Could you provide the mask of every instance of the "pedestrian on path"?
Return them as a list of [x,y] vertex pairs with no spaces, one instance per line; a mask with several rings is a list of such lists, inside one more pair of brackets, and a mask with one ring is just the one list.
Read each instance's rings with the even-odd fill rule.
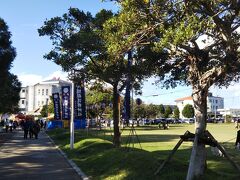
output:
[[27,138],[29,132],[30,124],[28,120],[24,119],[22,122],[22,126],[24,133],[24,139],[28,139]]
[[13,130],[13,121],[11,120],[9,120],[9,127],[11,133]]
[[239,128],[239,124],[238,120],[239,119],[235,120],[235,128],[238,129]]
[[8,132],[9,126],[9,120],[7,119],[5,119],[5,128],[6,134]]

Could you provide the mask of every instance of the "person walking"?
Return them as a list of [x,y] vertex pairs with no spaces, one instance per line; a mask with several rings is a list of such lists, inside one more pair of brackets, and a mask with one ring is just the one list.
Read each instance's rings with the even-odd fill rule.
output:
[[22,123],[22,127],[24,131],[24,139],[28,139],[27,138],[29,132],[30,124],[29,123],[25,118]]
[[235,119],[235,128],[238,129],[239,128],[239,124],[238,120],[239,122],[238,118],[236,121]]
[[35,121],[34,120],[31,128],[31,132],[33,136],[34,134],[35,139],[38,139],[38,135],[40,131],[41,126],[40,128],[40,125],[39,120]]
[[9,126],[9,120],[7,119],[5,119],[5,128],[6,134],[8,132]]
[[9,122],[9,127],[11,133],[13,130],[13,121],[11,119]]

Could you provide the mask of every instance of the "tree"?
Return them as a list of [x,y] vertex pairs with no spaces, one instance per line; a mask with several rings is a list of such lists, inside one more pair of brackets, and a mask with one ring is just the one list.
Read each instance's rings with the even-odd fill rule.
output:
[[161,105],[160,103],[159,108],[160,116],[163,117],[165,113],[165,109],[162,103]]
[[147,116],[150,118],[156,118],[156,117],[158,114],[158,109],[157,105],[152,104],[148,104],[150,105],[147,105],[146,109],[147,107]]
[[[131,74],[130,81],[133,82],[137,78],[141,80],[143,73],[138,70],[139,63],[132,64],[130,68],[127,68],[128,60],[123,56],[116,56],[108,53],[105,44],[102,33],[103,23],[114,15],[111,11],[102,10],[93,17],[89,12],[85,13],[75,8],[70,8],[68,13],[66,13],[61,17],[56,17],[44,22],[44,26],[38,30],[40,36],[50,36],[50,39],[53,41],[54,49],[44,56],[46,59],[51,60],[62,67],[66,71],[76,68],[81,68],[84,70],[85,76],[88,80],[94,79],[107,83],[112,86],[113,100],[113,108],[114,134],[113,143],[115,147],[119,147],[121,143],[120,136],[121,136],[119,127],[120,115],[120,92],[126,87],[126,80],[130,70]],[[152,66],[143,66],[142,70],[145,72],[150,72],[147,68]],[[139,88],[140,81],[131,85]]]
[[1,98],[0,105],[0,112],[2,113],[13,112],[17,112],[18,110],[18,103],[20,99],[19,95],[21,88],[21,84],[18,80],[17,76],[9,72],[13,61],[16,56],[16,51],[14,47],[12,47],[12,43],[10,39],[11,38],[11,34],[8,29],[8,27],[4,20],[0,18],[0,100]]
[[170,106],[166,106],[166,107],[164,115],[165,118],[168,118],[171,113],[172,115],[172,110]]
[[54,113],[54,108],[53,99],[51,95],[50,97],[50,101],[48,105],[44,105],[41,110],[40,113],[42,117],[48,117],[49,112],[50,114]]
[[86,102],[88,105],[88,110],[89,114],[88,114],[91,118],[95,118],[102,117],[103,113],[111,113],[112,111],[109,112],[109,109],[106,107],[109,107],[109,103],[110,105],[112,101],[112,91],[108,89],[102,89],[104,88],[99,89],[99,88],[97,89],[90,89],[87,91],[86,98]]
[[136,104],[133,109],[133,117],[136,119],[141,118],[145,118],[147,115],[147,110],[146,112],[147,107],[148,106],[144,104],[138,105]]
[[185,105],[182,111],[182,115],[187,118],[193,118],[194,116],[194,107],[192,105],[188,104],[186,105]]
[[180,115],[180,112],[178,107],[175,107],[173,113],[175,119],[179,119]]
[[168,59],[163,58],[155,59],[159,62],[158,69],[159,78],[165,87],[175,87],[179,84],[191,85],[196,118],[195,127],[195,138],[191,156],[187,179],[196,179],[202,176],[206,167],[206,153],[205,144],[198,141],[198,137],[204,136],[206,128],[207,110],[207,97],[209,88],[213,85],[220,86],[228,86],[231,81],[238,81],[240,77],[239,45],[240,41],[239,29],[240,23],[239,15],[240,9],[240,0],[235,0],[231,1],[225,0],[211,0],[207,1],[203,0],[197,1],[190,0],[186,1],[168,1],[166,0],[160,1],[126,0],[119,1],[121,8],[118,16],[111,20],[106,25],[107,29],[112,28],[116,30],[112,35],[108,35],[109,43],[108,51],[117,54],[121,54],[127,51],[133,47],[148,47],[157,53],[167,53]]

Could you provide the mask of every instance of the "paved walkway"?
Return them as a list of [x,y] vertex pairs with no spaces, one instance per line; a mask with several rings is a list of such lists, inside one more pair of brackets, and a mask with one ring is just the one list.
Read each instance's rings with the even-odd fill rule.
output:
[[39,139],[23,139],[23,131],[19,131],[14,134],[11,140],[4,143],[0,148],[0,180],[20,180],[18,179],[27,180],[72,180],[81,179],[79,175],[75,171],[69,164],[66,160],[52,144],[48,137],[44,132],[40,132]]

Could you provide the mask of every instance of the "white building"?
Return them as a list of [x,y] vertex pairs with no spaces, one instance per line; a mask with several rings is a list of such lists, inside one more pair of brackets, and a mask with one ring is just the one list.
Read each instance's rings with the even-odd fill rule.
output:
[[71,83],[67,81],[60,80],[59,78],[53,78],[53,79],[41,82],[36,84],[32,86],[22,87],[20,94],[19,108],[22,113],[31,114],[40,110],[45,105],[49,103],[50,97],[51,95],[52,97],[52,93],[59,92],[61,95],[61,87],[66,85],[70,85],[71,87]]
[[[213,96],[212,93],[208,93],[207,102],[207,109],[208,113],[212,113],[214,114],[218,113],[218,109],[223,109],[224,107],[224,98],[220,97]],[[193,100],[191,96],[186,97],[180,98],[175,100],[176,104],[179,109],[180,113],[180,118],[184,118],[182,114],[182,111],[185,106],[185,105],[189,104],[193,106]]]
[[225,116],[228,115],[232,117],[240,117],[240,109],[237,109],[228,108],[224,109],[218,109],[218,111],[221,115]]

